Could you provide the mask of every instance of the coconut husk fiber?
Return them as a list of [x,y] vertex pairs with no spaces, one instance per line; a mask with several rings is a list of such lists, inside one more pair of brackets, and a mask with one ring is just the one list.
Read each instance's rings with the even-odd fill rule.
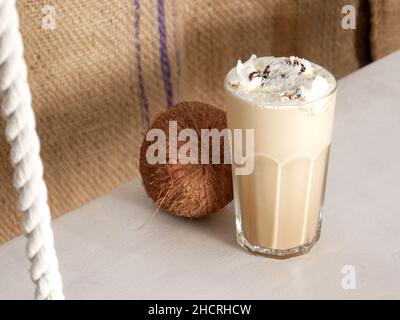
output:
[[[221,138],[219,148],[219,159],[218,163],[213,162],[212,140],[210,138],[207,144],[201,144],[202,129],[216,129],[220,132],[227,127],[225,112],[212,106],[198,102],[182,102],[157,116],[149,130],[158,129],[162,130],[166,136],[165,146],[167,158],[165,164],[158,163],[150,164],[146,156],[147,150],[154,141],[149,141],[145,138],[142,145],[140,155],[140,171],[144,187],[147,193],[154,201],[157,206],[177,215],[192,218],[197,218],[206,216],[216,212],[226,206],[233,198],[231,165],[224,162],[224,149],[229,150],[228,141]],[[168,135],[170,121],[176,121],[178,134],[183,129],[193,129],[197,136],[197,141],[190,140],[173,143],[170,147],[178,149],[188,143],[198,151],[189,154],[192,163],[182,164],[178,159],[177,163],[171,163],[169,143],[172,138]],[[207,148],[209,157],[207,163],[202,162],[201,153],[203,148]]]

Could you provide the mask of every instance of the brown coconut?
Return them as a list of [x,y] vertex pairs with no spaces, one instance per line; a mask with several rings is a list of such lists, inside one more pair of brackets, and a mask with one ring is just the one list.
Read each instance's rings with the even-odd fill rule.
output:
[[[140,152],[140,171],[146,193],[155,201],[156,205],[176,215],[193,218],[197,218],[209,215],[219,210],[228,204],[233,198],[231,164],[224,164],[224,146],[223,140],[221,137],[220,164],[212,164],[211,139],[209,145],[209,164],[201,164],[200,159],[201,129],[216,129],[221,130],[227,127],[225,112],[210,105],[198,102],[182,102],[162,113],[157,117],[149,129],[156,128],[163,130],[166,135],[167,164],[149,164],[146,158],[146,150],[153,141],[143,141]],[[198,164],[168,164],[168,140],[168,122],[177,120],[177,132],[185,128],[191,128],[195,130],[199,138],[198,155]],[[178,148],[186,142],[178,142]]]

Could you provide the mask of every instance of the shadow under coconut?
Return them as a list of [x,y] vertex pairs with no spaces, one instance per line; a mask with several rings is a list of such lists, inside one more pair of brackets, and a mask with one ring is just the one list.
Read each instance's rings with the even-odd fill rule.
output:
[[119,191],[113,194],[114,199],[120,201],[126,205],[131,205],[135,204],[135,208],[132,213],[135,215],[135,227],[141,227],[138,231],[148,228],[163,228],[163,224],[167,229],[176,228],[190,228],[191,231],[200,233],[208,237],[213,238],[224,244],[240,249],[236,243],[235,226],[235,218],[233,202],[231,202],[225,207],[216,213],[206,217],[193,219],[177,216],[170,213],[163,209],[159,210],[154,217],[150,218],[156,207],[153,201],[145,194],[143,185],[138,183],[133,183],[120,187]]
[[233,202],[232,202],[218,212],[202,218],[187,218],[174,215],[161,208],[152,221],[149,221],[149,224],[156,223],[160,223],[157,221],[153,221],[161,218],[165,223],[167,219],[174,224],[179,224],[179,228],[189,228],[191,232],[195,232],[217,240],[222,243],[235,248],[239,248],[236,242],[235,227],[235,219],[233,206]]

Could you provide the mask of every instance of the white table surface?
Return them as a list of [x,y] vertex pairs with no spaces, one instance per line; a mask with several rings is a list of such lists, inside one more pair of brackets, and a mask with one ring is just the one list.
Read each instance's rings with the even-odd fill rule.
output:
[[[154,208],[138,180],[120,188],[56,220],[53,225],[66,295],[69,299],[209,299],[224,298],[228,299],[329,298],[353,299],[358,298],[400,298],[400,51],[399,51],[340,80],[327,192],[321,239],[308,255],[284,260],[275,260],[249,254],[235,244],[233,205],[229,205],[221,214],[202,220],[188,220],[160,212],[154,220],[138,231],[133,230],[145,221]],[[33,288],[27,272],[29,265],[24,253],[25,239],[20,237],[0,246],[0,299],[30,299],[33,295]],[[352,265],[356,272],[356,289],[342,289],[342,267]]]

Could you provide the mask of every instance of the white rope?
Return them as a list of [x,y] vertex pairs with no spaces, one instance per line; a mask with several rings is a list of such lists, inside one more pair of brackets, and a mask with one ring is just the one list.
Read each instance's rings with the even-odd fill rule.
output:
[[47,190],[43,177],[43,166],[40,157],[40,143],[36,130],[35,119],[31,103],[31,94],[27,78],[27,70],[23,54],[23,43],[21,34],[19,30],[19,20],[15,0],[0,0],[0,93],[4,93],[1,111],[6,123],[5,136],[11,147],[10,161],[14,169],[14,186],[20,192],[19,207],[23,214],[22,227],[27,239],[26,253],[31,263],[30,273],[32,280],[36,285],[35,299],[63,299],[62,286],[54,244],[50,212],[47,202]]

